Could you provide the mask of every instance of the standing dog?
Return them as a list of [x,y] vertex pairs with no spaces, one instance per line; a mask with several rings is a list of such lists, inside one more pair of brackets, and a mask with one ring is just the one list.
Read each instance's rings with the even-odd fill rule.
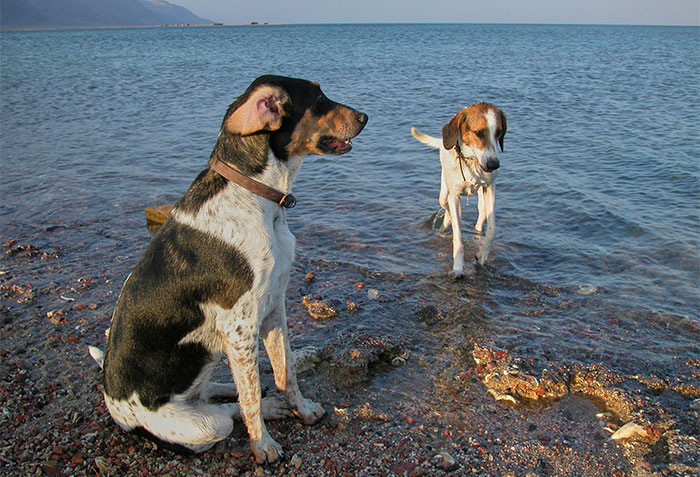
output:
[[[146,248],[144,254],[124,284],[113,315],[104,362],[104,398],[112,418],[125,430],[141,430],[167,444],[200,453],[231,434],[234,416],[243,416],[257,462],[272,463],[282,455],[281,446],[270,437],[262,417],[277,418],[293,413],[306,424],[315,423],[326,414],[320,405],[304,398],[299,390],[289,345],[285,307],[285,295],[296,242],[288,227],[284,208],[295,205],[290,191],[305,154],[338,155],[351,151],[351,139],[360,133],[368,119],[367,115],[327,99],[315,82],[275,76],[264,76],[255,80],[227,110],[208,168],[198,176]],[[276,387],[286,395],[286,403],[261,397],[258,363],[258,345],[261,336],[273,368]],[[228,358],[235,386],[209,383],[215,365],[224,352]],[[237,391],[239,404],[210,404],[211,395],[235,396]]]
[[487,261],[495,233],[495,181],[500,164],[497,144],[503,152],[503,142],[507,127],[505,114],[495,106],[485,103],[477,103],[461,110],[442,128],[442,140],[423,134],[413,127],[411,131],[413,136],[421,142],[440,150],[440,160],[442,168],[439,201],[440,205],[445,211],[442,227],[443,232],[451,223],[453,246],[453,267],[451,274],[458,277],[463,275],[464,263],[464,254],[460,228],[461,212],[461,196],[478,194],[478,217],[475,228],[478,233],[482,232],[483,224],[487,220],[487,228],[477,254],[477,260],[482,265]]

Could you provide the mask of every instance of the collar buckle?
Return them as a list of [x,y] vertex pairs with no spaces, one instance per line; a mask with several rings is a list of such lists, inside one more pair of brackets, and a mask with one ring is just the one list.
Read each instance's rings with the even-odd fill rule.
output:
[[291,194],[285,194],[281,199],[279,202],[279,205],[287,209],[291,209],[291,208],[295,207],[297,201],[294,195],[290,193]]

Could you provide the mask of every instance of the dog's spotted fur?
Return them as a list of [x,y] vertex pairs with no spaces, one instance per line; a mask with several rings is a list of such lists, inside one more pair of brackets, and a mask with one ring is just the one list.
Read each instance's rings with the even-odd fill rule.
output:
[[[283,454],[281,448],[269,435],[262,418],[278,418],[293,414],[309,425],[325,415],[321,406],[304,398],[299,391],[288,339],[285,306],[285,293],[294,254],[295,240],[286,224],[286,210],[209,170],[203,171],[176,205],[170,217],[147,246],[146,251],[126,281],[115,308],[104,361],[105,401],[114,420],[125,430],[142,429],[162,442],[200,453],[229,435],[232,429],[232,417],[242,416],[249,432],[252,449],[258,462],[273,462]],[[258,181],[288,194],[305,154],[341,154],[350,151],[350,140],[365,126],[368,116],[327,99],[316,82],[273,76],[259,77],[227,110],[212,157],[232,165]],[[277,388],[285,394],[286,401],[261,397],[258,364],[258,340],[262,338],[272,365]],[[216,363],[226,353],[236,387],[209,382]],[[235,396],[237,391],[239,404],[210,404],[211,395]]]
[[442,139],[425,135],[413,127],[411,131],[414,137],[425,144],[440,150],[440,159],[442,168],[439,201],[440,205],[445,211],[442,227],[443,232],[451,223],[453,246],[453,267],[451,274],[456,277],[462,276],[464,272],[464,255],[460,224],[461,220],[461,205],[460,196],[478,194],[478,217],[474,229],[481,234],[485,220],[487,228],[476,256],[479,263],[483,265],[488,259],[495,234],[495,181],[500,163],[497,146],[503,151],[503,141],[507,129],[506,116],[501,110],[488,103],[478,103],[460,110],[442,129]]

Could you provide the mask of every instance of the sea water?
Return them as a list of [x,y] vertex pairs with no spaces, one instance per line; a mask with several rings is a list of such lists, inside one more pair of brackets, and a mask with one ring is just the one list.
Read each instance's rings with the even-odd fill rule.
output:
[[[143,207],[177,199],[206,164],[227,106],[260,74],[278,74],[318,81],[329,98],[368,113],[370,120],[349,154],[341,157],[307,157],[294,188],[299,205],[287,214],[301,258],[341,263],[371,274],[402,278],[401,300],[431,301],[455,320],[476,320],[489,341],[527,355],[542,353],[564,354],[583,361],[606,361],[628,373],[640,365],[672,372],[676,357],[699,357],[700,219],[700,29],[691,27],[502,25],[273,25],[248,27],[97,29],[1,33],[0,232],[3,240],[14,239],[60,250],[62,269],[76,276],[104,273],[119,283],[129,273],[150,237],[143,218]],[[440,168],[437,151],[418,143],[409,133],[412,126],[434,136],[459,109],[478,101],[492,102],[507,114],[508,126],[496,190],[496,237],[491,261],[458,283],[445,277],[451,266],[451,242],[424,225],[438,207]],[[476,200],[464,201],[464,237],[468,263],[477,247],[470,231],[476,216]]]

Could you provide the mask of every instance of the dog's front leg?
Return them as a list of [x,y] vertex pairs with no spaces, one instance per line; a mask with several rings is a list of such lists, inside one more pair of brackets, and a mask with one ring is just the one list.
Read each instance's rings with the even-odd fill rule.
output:
[[248,431],[252,449],[258,463],[271,463],[283,456],[282,447],[272,439],[267,430],[263,420],[261,404],[262,399],[258,363],[258,335],[257,330],[248,337],[240,335],[236,336],[234,341],[227,339],[226,352],[238,393],[241,414]]
[[439,196],[439,204],[445,212],[442,224],[439,230],[440,232],[444,232],[450,224],[451,220],[449,210],[448,200],[449,194],[447,185],[445,179],[444,169],[442,169],[441,174],[441,184]]
[[463,244],[461,234],[461,209],[460,194],[449,193],[448,199],[449,213],[451,217],[453,249],[453,270],[449,273],[456,278],[463,276],[464,262],[464,257]]
[[261,331],[265,347],[273,369],[277,389],[285,393],[289,405],[293,411],[305,424],[310,425],[314,424],[324,417],[325,411],[319,404],[304,398],[299,389],[290,346],[288,336],[286,312],[283,298],[274,312],[269,315],[263,322]]
[[475,225],[475,230],[480,233],[483,231],[483,226],[485,219],[486,221],[487,213],[485,204],[484,191],[484,187],[479,187],[478,192],[478,216],[477,221]]
[[[483,188],[483,211],[487,224],[485,234],[481,241],[477,258],[479,262],[479,264],[484,265],[488,259],[495,235],[496,226],[495,221],[495,184],[490,184],[492,185]],[[481,215],[482,190],[479,191],[480,205],[480,217]]]

